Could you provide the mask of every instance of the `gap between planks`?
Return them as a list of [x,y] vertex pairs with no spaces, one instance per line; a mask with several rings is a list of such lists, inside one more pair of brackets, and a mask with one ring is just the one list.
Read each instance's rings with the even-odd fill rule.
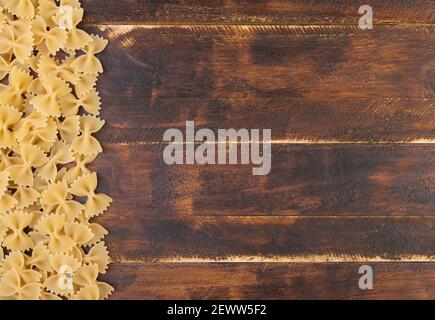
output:
[[[328,140],[315,140],[293,139],[284,139],[282,140],[272,140],[268,143],[279,145],[294,145],[292,144],[301,145],[338,145],[342,144],[347,145],[428,145],[432,146],[435,142],[435,139],[418,139],[407,141],[378,141],[374,142],[368,141],[350,141]],[[125,146],[136,145],[159,145],[174,144],[174,143],[162,141],[134,141],[130,142],[108,143],[104,144],[113,145]],[[204,142],[207,144],[218,144],[222,143],[227,144],[250,144],[254,141],[236,142],[228,141],[226,142]],[[185,145],[192,144],[191,142],[184,142],[181,144]],[[193,142],[197,145],[203,144],[203,142]]]
[[[135,22],[121,21],[118,23],[114,21],[86,22],[81,25],[86,27],[93,26],[125,26],[138,27],[136,26],[155,28],[163,27],[161,28],[176,27],[249,27],[321,27],[353,27],[359,29],[358,25],[359,17],[355,19],[356,23],[343,23],[337,24],[313,23],[309,22],[305,23],[297,22],[299,23],[268,23],[264,24],[256,23],[236,23],[232,22],[228,23],[223,22],[219,23],[214,22],[212,23],[200,23],[170,22],[172,23],[164,22],[165,23],[140,21]],[[374,29],[376,26],[383,27],[389,27],[393,28],[398,27],[407,27],[411,28],[416,27],[434,27],[435,23],[397,23],[379,22],[374,24]]]
[[136,259],[113,259],[110,263],[135,264],[157,264],[161,263],[171,264],[192,263],[190,264],[201,263],[217,263],[221,264],[228,263],[412,263],[431,263],[435,262],[435,257],[421,256],[406,256],[396,259],[387,259],[379,257],[373,257],[369,258],[354,256],[339,256],[313,255],[311,256],[274,256],[270,257],[256,256],[236,256],[220,259],[211,259],[191,257],[176,257],[160,258],[153,261]]
[[[102,31],[107,29],[111,29],[108,35],[109,39],[113,39],[123,34],[139,29],[167,29],[194,30],[203,29],[203,31],[214,32],[218,29],[221,33],[226,32],[241,31],[246,33],[262,31],[277,32],[286,32],[296,36],[302,36],[311,34],[316,36],[327,35],[332,35],[339,36],[338,31],[350,33],[359,32],[368,32],[359,28],[358,24],[350,25],[321,25],[309,24],[305,25],[301,24],[296,25],[274,24],[260,25],[256,24],[250,25],[224,24],[117,24],[109,23],[107,24],[100,23],[96,24],[86,24],[82,27],[95,27]],[[415,29],[414,31],[420,31],[427,34],[431,37],[435,27],[435,24],[422,24],[420,25],[399,25],[390,28],[380,25],[380,31],[397,29],[398,30],[406,28]]]

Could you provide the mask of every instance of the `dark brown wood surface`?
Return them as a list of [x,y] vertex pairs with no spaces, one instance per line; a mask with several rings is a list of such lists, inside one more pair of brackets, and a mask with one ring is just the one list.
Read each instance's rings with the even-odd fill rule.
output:
[[[355,20],[359,19],[358,9],[362,2],[344,0],[83,0],[82,2],[87,11],[86,22],[91,23],[130,24],[250,24],[258,25],[267,24],[305,24],[309,25],[322,24],[355,24]],[[435,17],[432,0],[371,0],[370,4],[376,13],[375,18],[376,23],[385,24],[399,24],[409,23],[428,24],[433,23]],[[104,1],[104,8],[100,7],[102,1]]]
[[100,174],[100,188],[116,199],[112,205],[112,212],[118,212],[117,216],[141,217],[222,216],[256,215],[271,216],[403,216],[434,216],[435,174],[433,170],[435,151],[430,144],[293,144],[281,143],[272,145],[272,172],[267,176],[252,176],[252,165],[166,166],[162,157],[165,144],[105,143],[103,156],[91,167]]
[[375,280],[378,286],[375,290],[361,291],[355,284],[359,280],[358,269],[361,263],[259,263],[135,263],[115,264],[111,266],[110,274],[102,278],[112,282],[117,289],[112,298],[117,299],[220,299],[224,297],[228,299],[433,299],[433,289],[435,285],[435,263],[371,263],[375,274]]
[[[115,198],[112,208],[97,220],[109,230],[107,241],[114,263],[103,279],[115,285],[114,299],[371,299],[435,299],[434,247],[435,197],[434,145],[435,137],[435,5],[432,0],[372,1],[376,28],[364,31],[358,29],[359,5],[356,1],[302,0],[239,1],[177,0],[82,0],[87,14],[82,28],[109,38],[109,47],[100,57],[105,67],[99,86],[103,102],[102,116],[106,121],[106,128],[98,134],[105,152],[91,167],[99,173],[100,189]],[[187,120],[194,120],[197,127],[218,128],[272,128],[272,171],[269,176],[253,177],[247,165],[167,166],[162,159],[164,130],[171,128],[183,129]],[[372,264],[375,274],[374,290],[362,291],[358,288],[358,266]]]

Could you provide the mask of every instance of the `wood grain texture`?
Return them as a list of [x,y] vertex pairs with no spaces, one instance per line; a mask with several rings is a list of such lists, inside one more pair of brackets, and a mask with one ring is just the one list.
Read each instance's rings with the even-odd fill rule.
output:
[[358,288],[358,269],[360,264],[350,263],[216,263],[142,263],[138,264],[112,264],[109,270],[110,276],[106,276],[117,288],[112,298],[117,299],[285,299],[291,300],[296,299],[435,299],[435,263],[369,263],[373,267],[375,282],[374,289],[363,291]]
[[[348,24],[357,25],[359,17],[358,9],[362,3],[346,0],[317,0],[313,1],[291,0],[264,0],[258,1],[244,0],[106,0],[81,0],[87,11],[86,23],[154,24],[158,23],[171,24],[254,24],[258,25],[267,24]],[[403,0],[399,1],[373,0],[370,3],[374,11],[375,24],[419,23],[433,23],[435,19],[432,0]]]
[[[245,99],[231,98],[216,99],[212,98],[199,99],[177,98],[169,98],[155,99],[142,97],[139,90],[119,98],[119,92],[106,89],[103,97],[105,102],[102,116],[106,121],[106,128],[97,135],[102,143],[141,143],[161,141],[165,131],[171,128],[176,128],[185,132],[186,120],[194,121],[197,128],[209,128],[216,132],[221,128],[247,129],[266,128],[272,129],[272,138],[277,141],[300,142],[406,142],[431,141],[435,139],[435,99],[377,98],[318,99],[302,98],[249,98]],[[101,87],[108,86],[106,81]]]
[[276,98],[282,97],[339,98],[433,98],[435,90],[434,75],[435,58],[434,37],[435,27],[379,27],[368,33],[352,26],[312,26],[302,27],[280,26],[176,26],[169,27],[155,26],[102,26],[87,28],[90,32],[94,31],[108,38],[110,42],[108,49],[101,58],[106,68],[104,84],[100,87],[102,94],[117,93],[110,101],[121,106],[128,104],[129,99],[166,98]]
[[[429,0],[372,0],[376,29],[364,32],[357,28],[359,3],[345,0],[271,0],[265,1],[229,0],[82,0],[86,13],[84,26],[87,31],[102,35],[110,40],[109,47],[100,57],[106,69],[99,86],[103,102],[102,116],[108,124],[98,135],[106,151],[91,168],[99,173],[100,189],[115,198],[112,208],[96,220],[109,230],[107,242],[115,263],[103,278],[116,287],[114,299],[431,299],[435,296],[434,254],[435,190],[433,164],[434,155],[435,47],[434,3]],[[197,126],[211,128],[272,128],[272,173],[265,177],[253,177],[250,166],[167,166],[162,162],[163,132],[169,128],[183,128],[186,120],[194,120]],[[375,268],[375,290],[364,292],[358,289],[358,267],[368,261]]]
[[401,260],[432,261],[434,240],[433,235],[435,218],[375,218],[371,217],[354,219],[350,218],[333,218],[255,217],[147,217],[140,212],[126,211],[111,215],[106,215],[97,220],[109,230],[107,241],[112,258],[116,261],[162,261],[182,259],[233,260],[256,260],[262,257],[272,258],[276,261],[296,260],[300,258],[324,260],[338,258],[345,261],[380,258],[390,260]]
[[127,214],[132,217],[136,214],[142,216],[187,216],[239,215],[370,216],[433,216],[435,209],[434,194],[435,190],[433,164],[435,151],[432,145],[302,145],[274,144],[272,148],[272,171],[269,176],[252,176],[252,165],[207,165],[169,166],[164,163],[162,156],[165,145],[131,144],[104,144],[104,153],[92,168],[99,173],[100,189],[115,199],[109,215]]

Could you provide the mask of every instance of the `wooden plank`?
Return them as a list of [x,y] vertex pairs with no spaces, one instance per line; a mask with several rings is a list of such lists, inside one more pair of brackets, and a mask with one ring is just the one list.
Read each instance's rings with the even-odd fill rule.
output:
[[[117,93],[106,89],[103,94],[104,105],[102,116],[106,121],[106,127],[98,136],[103,143],[122,143],[155,142],[161,141],[166,129],[175,128],[185,131],[186,120],[194,121],[197,128],[208,128],[216,131],[222,128],[246,129],[265,128],[271,129],[274,140],[309,142],[327,141],[332,142],[410,142],[435,139],[435,99],[405,99],[401,98],[389,99],[380,98],[376,99],[369,98],[361,99],[354,98],[340,99],[280,98],[264,99],[260,98],[234,99],[192,99],[184,98],[152,99],[140,97],[139,91],[133,92],[123,100],[122,105]],[[102,88],[111,83],[102,78]]]
[[132,101],[136,104],[146,99],[169,98],[290,98],[427,98],[434,97],[434,27],[398,27],[394,28],[380,27],[368,33],[351,26],[309,26],[305,27],[273,26],[114,26],[87,27],[90,32],[97,32],[110,40],[109,47],[101,57],[106,69],[100,87],[103,95],[112,95],[107,100],[121,108]]
[[359,278],[358,269],[363,264],[351,263],[192,263],[172,263],[168,264],[154,263],[138,264],[113,264],[103,279],[111,283],[116,289],[111,299],[195,299],[324,299],[435,299],[435,263],[368,263],[372,266],[374,273],[374,290],[360,290],[358,284]]
[[338,216],[433,216],[435,209],[434,195],[435,189],[433,163],[435,149],[430,145],[327,145],[304,145],[272,144],[272,170],[269,176],[252,176],[252,165],[188,165],[168,166],[163,161],[163,150],[166,145],[134,144],[103,144],[105,151],[92,167],[99,174],[101,190],[114,197],[113,212],[125,214],[129,217],[139,216],[159,216],[270,215]]
[[109,230],[107,241],[111,256],[116,262],[143,261],[204,260],[257,261],[269,260],[278,261],[325,261],[332,260],[347,261],[371,259],[432,261],[434,241],[433,235],[435,218],[397,218],[379,218],[371,217],[347,218],[331,218],[263,217],[147,217],[139,211],[112,211],[97,220]]
[[[207,0],[99,0],[81,0],[87,13],[85,22],[90,23],[153,24],[159,23],[170,24],[174,23],[195,24],[348,24],[357,25],[360,16],[358,10],[361,4],[357,1],[339,0],[317,0],[313,1],[289,0],[253,1],[249,0],[233,1],[227,0],[221,1]],[[373,0],[369,2],[373,9],[375,24],[418,23],[433,23],[434,19],[433,3],[429,0],[417,0],[395,1]]]

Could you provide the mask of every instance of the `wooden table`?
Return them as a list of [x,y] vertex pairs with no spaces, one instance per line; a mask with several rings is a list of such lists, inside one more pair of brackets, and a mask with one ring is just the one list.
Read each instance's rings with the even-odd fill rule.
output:
[[[100,135],[105,151],[93,167],[100,175],[100,189],[114,198],[113,207],[98,221],[110,231],[107,241],[113,260],[110,270],[103,278],[115,286],[114,299],[298,299],[435,298],[434,228],[435,198],[435,89],[434,2],[423,0],[396,1],[372,0],[375,22],[374,30],[360,30],[358,9],[361,3],[347,0],[286,1],[204,0],[82,0],[87,15],[83,27],[111,40],[107,50],[100,56],[106,68],[99,85],[103,101],[102,116],[108,123]],[[271,128],[273,137],[273,164],[270,176],[252,176],[250,166],[224,165],[167,166],[162,160],[163,134],[167,128],[184,128],[185,120],[193,120],[197,126],[209,128]],[[358,286],[358,267],[365,263],[374,268],[374,290],[361,291]]]

